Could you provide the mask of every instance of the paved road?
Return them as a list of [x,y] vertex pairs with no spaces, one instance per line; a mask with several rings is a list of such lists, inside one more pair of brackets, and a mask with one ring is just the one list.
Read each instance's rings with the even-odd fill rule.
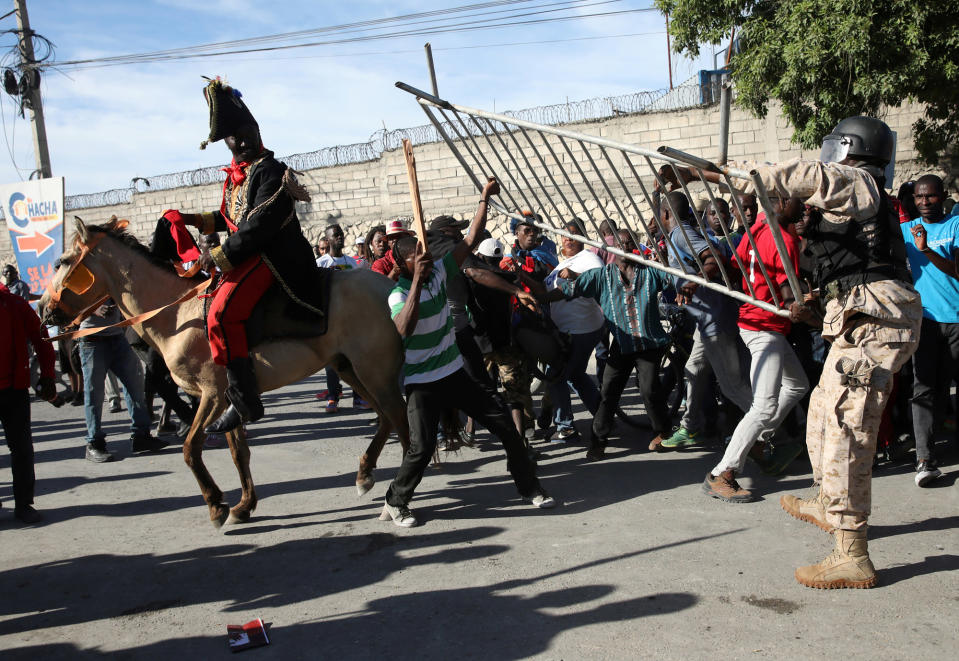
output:
[[[480,448],[465,448],[428,473],[413,504],[423,526],[407,531],[377,520],[386,487],[401,457],[397,442],[387,445],[372,493],[358,499],[353,486],[356,460],[371,433],[368,411],[325,416],[312,395],[322,384],[318,378],[267,396],[269,416],[252,428],[252,468],[260,501],[252,522],[217,533],[210,524],[197,487],[177,449],[147,458],[126,456],[124,414],[108,415],[113,464],[95,465],[83,460],[81,409],[33,404],[39,506],[46,525],[22,529],[11,516],[8,454],[0,456],[0,576],[0,655],[5,659],[67,658],[208,659],[228,657],[225,626],[261,617],[270,624],[271,646],[248,652],[251,659],[437,659],[810,658],[955,659],[959,635],[959,492],[955,451],[937,488],[918,490],[909,465],[882,468],[875,477],[871,553],[880,571],[881,587],[868,591],[812,591],[794,582],[794,567],[817,561],[831,548],[829,536],[782,513],[779,495],[809,486],[808,465],[774,480],[750,467],[742,482],[764,496],[757,504],[729,505],[702,496],[700,482],[715,460],[715,450],[655,456],[645,451],[649,433],[625,429],[604,463],[585,464],[582,445],[544,445],[540,474],[561,505],[551,512],[537,511],[515,496],[501,451],[482,434]],[[238,483],[227,449],[203,454],[231,503],[238,499]],[[632,397],[627,410],[640,410]]]

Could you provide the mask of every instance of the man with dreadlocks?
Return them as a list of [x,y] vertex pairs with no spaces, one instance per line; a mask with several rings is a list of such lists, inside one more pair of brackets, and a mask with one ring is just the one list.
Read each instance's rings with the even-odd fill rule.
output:
[[220,210],[210,213],[188,214],[168,210],[161,221],[169,222],[171,235],[178,248],[191,243],[183,238],[184,225],[192,225],[205,234],[226,230],[228,237],[220,244],[199,255],[200,268],[209,272],[216,266],[223,275],[214,295],[207,318],[209,340],[214,363],[226,366],[229,383],[226,395],[231,404],[221,417],[205,429],[206,433],[223,433],[262,416],[263,410],[248,344],[245,324],[259,299],[274,283],[278,283],[295,305],[289,306],[291,315],[307,319],[322,317],[321,290],[316,284],[316,269],[312,248],[302,233],[294,208],[294,201],[309,201],[309,195],[296,181],[292,171],[263,146],[257,122],[245,104],[239,91],[217,78],[205,85],[204,93],[209,109],[210,132],[201,149],[209,143],[223,139],[233,156],[230,166],[223,169],[227,173]]

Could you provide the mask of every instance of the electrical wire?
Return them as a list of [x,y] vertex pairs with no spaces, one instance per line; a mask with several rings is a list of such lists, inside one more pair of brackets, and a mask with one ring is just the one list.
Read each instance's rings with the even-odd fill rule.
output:
[[[158,57],[166,55],[195,54],[213,50],[243,46],[250,46],[274,42],[301,39],[322,34],[343,33],[386,28],[378,27],[390,23],[399,23],[405,25],[427,22],[436,22],[450,19],[433,17],[473,11],[479,11],[474,17],[514,11],[514,9],[491,11],[486,11],[492,8],[510,5],[527,4],[535,0],[498,0],[493,2],[488,2],[385,18],[368,20],[293,32],[234,40],[135,54],[78,60],[61,63],[63,66],[90,61],[108,61]],[[587,0],[564,0],[547,3],[538,7],[581,3]],[[415,19],[431,19],[423,21]]]
[[[180,52],[176,54],[156,53],[138,54],[44,64],[43,67],[82,69],[174,60],[208,58],[240,54],[265,52],[401,38],[405,37],[467,32],[497,28],[505,28],[562,22],[594,17],[605,17],[653,11],[658,11],[654,8],[643,8],[604,12],[581,13],[570,16],[555,16],[522,20],[514,19],[605,4],[622,0],[601,0],[593,2],[578,0],[573,7],[570,2],[551,3],[532,8],[541,10],[515,13],[506,18],[482,18],[477,21],[407,29],[381,34],[364,35],[319,41],[207,52]],[[567,5],[560,8],[554,5]],[[541,7],[553,7],[548,10]],[[493,23],[488,21],[503,21]]]
[[16,114],[15,109],[12,125],[12,136],[8,136],[7,126],[5,119],[5,111],[4,104],[0,104],[0,125],[2,125],[4,141],[11,163],[16,171],[21,181],[24,181],[23,171],[17,163],[15,155]]
[[[615,39],[645,36],[661,35],[665,34],[665,30],[642,32],[607,35],[598,35],[541,40],[511,42],[491,43],[463,46],[438,47],[432,48],[433,52],[467,50],[549,44],[584,41]],[[417,53],[422,53],[422,48],[417,49],[410,49],[375,51],[367,51],[344,53],[334,53],[275,57],[270,59],[275,61],[298,60],[356,57],[395,55]],[[259,61],[261,58],[237,58],[231,57],[230,62]]]

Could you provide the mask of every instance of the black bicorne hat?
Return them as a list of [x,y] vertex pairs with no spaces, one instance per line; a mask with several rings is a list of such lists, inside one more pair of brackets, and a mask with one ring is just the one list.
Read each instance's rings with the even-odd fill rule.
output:
[[205,149],[210,142],[215,142],[235,133],[238,128],[249,124],[258,125],[254,117],[245,104],[239,91],[228,85],[218,77],[209,81],[203,92],[209,108],[209,122],[210,130],[209,137],[201,143],[200,149]]

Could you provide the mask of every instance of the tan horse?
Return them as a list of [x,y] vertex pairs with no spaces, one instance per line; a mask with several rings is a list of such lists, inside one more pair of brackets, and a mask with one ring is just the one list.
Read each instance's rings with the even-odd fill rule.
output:
[[[385,277],[367,270],[335,271],[331,282],[327,333],[320,336],[295,339],[266,340],[252,350],[260,391],[270,391],[311,375],[331,363],[346,382],[373,406],[379,417],[379,428],[362,458],[355,483],[361,496],[374,485],[373,468],[391,429],[397,429],[404,452],[410,440],[405,405],[399,385],[404,354],[402,343],[389,314],[387,299],[392,283]],[[52,301],[48,290],[39,303],[46,322],[61,325],[70,321],[75,311],[87,308],[106,295],[113,298],[124,317],[129,318],[175,301],[200,282],[179,277],[172,266],[155,257],[125,229],[125,222],[112,221],[104,226],[87,226],[77,218],[76,234],[49,289],[59,294],[59,300]],[[244,436],[233,431],[226,435],[241,480],[242,498],[232,509],[222,502],[223,495],[202,461],[203,428],[218,417],[225,407],[226,369],[213,364],[205,329],[202,299],[194,297],[134,327],[144,339],[161,353],[176,383],[189,394],[199,397],[199,407],[183,447],[185,461],[196,477],[215,526],[248,521],[257,501],[249,466],[250,452]],[[94,280],[81,295],[63,287],[65,278],[73,282],[73,271],[79,260]]]

